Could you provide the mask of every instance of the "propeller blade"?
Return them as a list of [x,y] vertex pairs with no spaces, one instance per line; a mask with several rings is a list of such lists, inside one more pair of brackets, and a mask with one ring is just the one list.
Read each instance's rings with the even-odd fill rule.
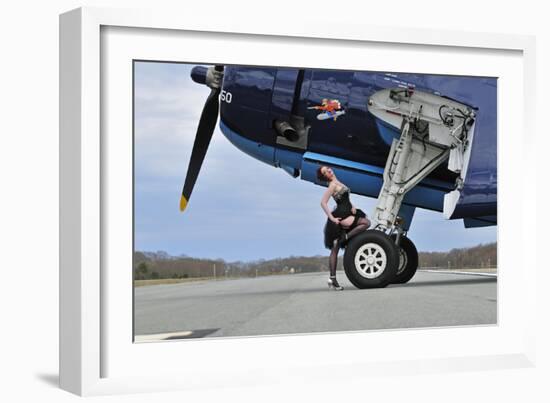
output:
[[180,201],[180,211],[184,211],[188,203],[194,186],[199,173],[210,142],[217,120],[219,109],[219,100],[220,88],[212,88],[212,89],[205,103],[200,119],[186,177]]

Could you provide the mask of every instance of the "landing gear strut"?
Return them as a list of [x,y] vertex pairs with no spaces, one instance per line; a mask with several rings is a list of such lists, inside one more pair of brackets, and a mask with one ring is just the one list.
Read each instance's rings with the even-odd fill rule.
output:
[[[465,161],[464,156],[468,151],[475,122],[475,113],[467,106],[443,97],[409,89],[385,89],[374,94],[369,101],[369,112],[379,119],[401,130],[400,139],[394,139],[387,159],[383,175],[384,181],[373,216],[374,228],[356,236],[349,242],[344,255],[344,266],[347,277],[357,288],[375,288],[384,287],[391,283],[406,283],[415,275],[418,265],[418,253],[413,243],[406,235],[406,231],[399,213],[406,194],[444,162],[448,160],[448,169],[458,173],[462,171]],[[461,182],[457,180],[457,190],[460,190]]]

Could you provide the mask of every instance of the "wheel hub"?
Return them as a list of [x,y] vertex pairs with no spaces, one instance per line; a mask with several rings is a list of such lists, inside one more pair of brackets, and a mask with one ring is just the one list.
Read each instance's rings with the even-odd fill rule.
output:
[[383,248],[376,243],[366,243],[357,250],[354,261],[355,261],[355,267],[359,274],[364,277],[370,279],[374,279],[380,276],[386,268],[387,262],[387,257]]
[[397,274],[401,274],[404,270],[406,267],[408,263],[408,258],[406,252],[401,248],[399,248],[399,265],[398,269]]

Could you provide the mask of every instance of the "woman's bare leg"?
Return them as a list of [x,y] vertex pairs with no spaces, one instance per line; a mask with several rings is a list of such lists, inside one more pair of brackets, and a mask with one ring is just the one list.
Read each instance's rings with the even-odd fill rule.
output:
[[363,218],[359,218],[358,222],[355,228],[354,228],[347,233],[347,239],[349,239],[355,235],[356,235],[361,232],[364,231],[370,227],[370,221],[366,218],[361,217]]
[[349,216],[343,219],[341,219],[340,224],[344,229],[346,229],[350,227],[353,223],[355,219],[356,218],[352,215]]

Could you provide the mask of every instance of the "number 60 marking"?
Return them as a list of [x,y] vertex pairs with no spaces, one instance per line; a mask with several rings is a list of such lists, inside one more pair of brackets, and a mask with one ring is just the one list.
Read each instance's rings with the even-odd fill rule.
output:
[[222,90],[220,96],[220,100],[223,102],[231,103],[232,99],[232,95],[231,93],[224,90]]

